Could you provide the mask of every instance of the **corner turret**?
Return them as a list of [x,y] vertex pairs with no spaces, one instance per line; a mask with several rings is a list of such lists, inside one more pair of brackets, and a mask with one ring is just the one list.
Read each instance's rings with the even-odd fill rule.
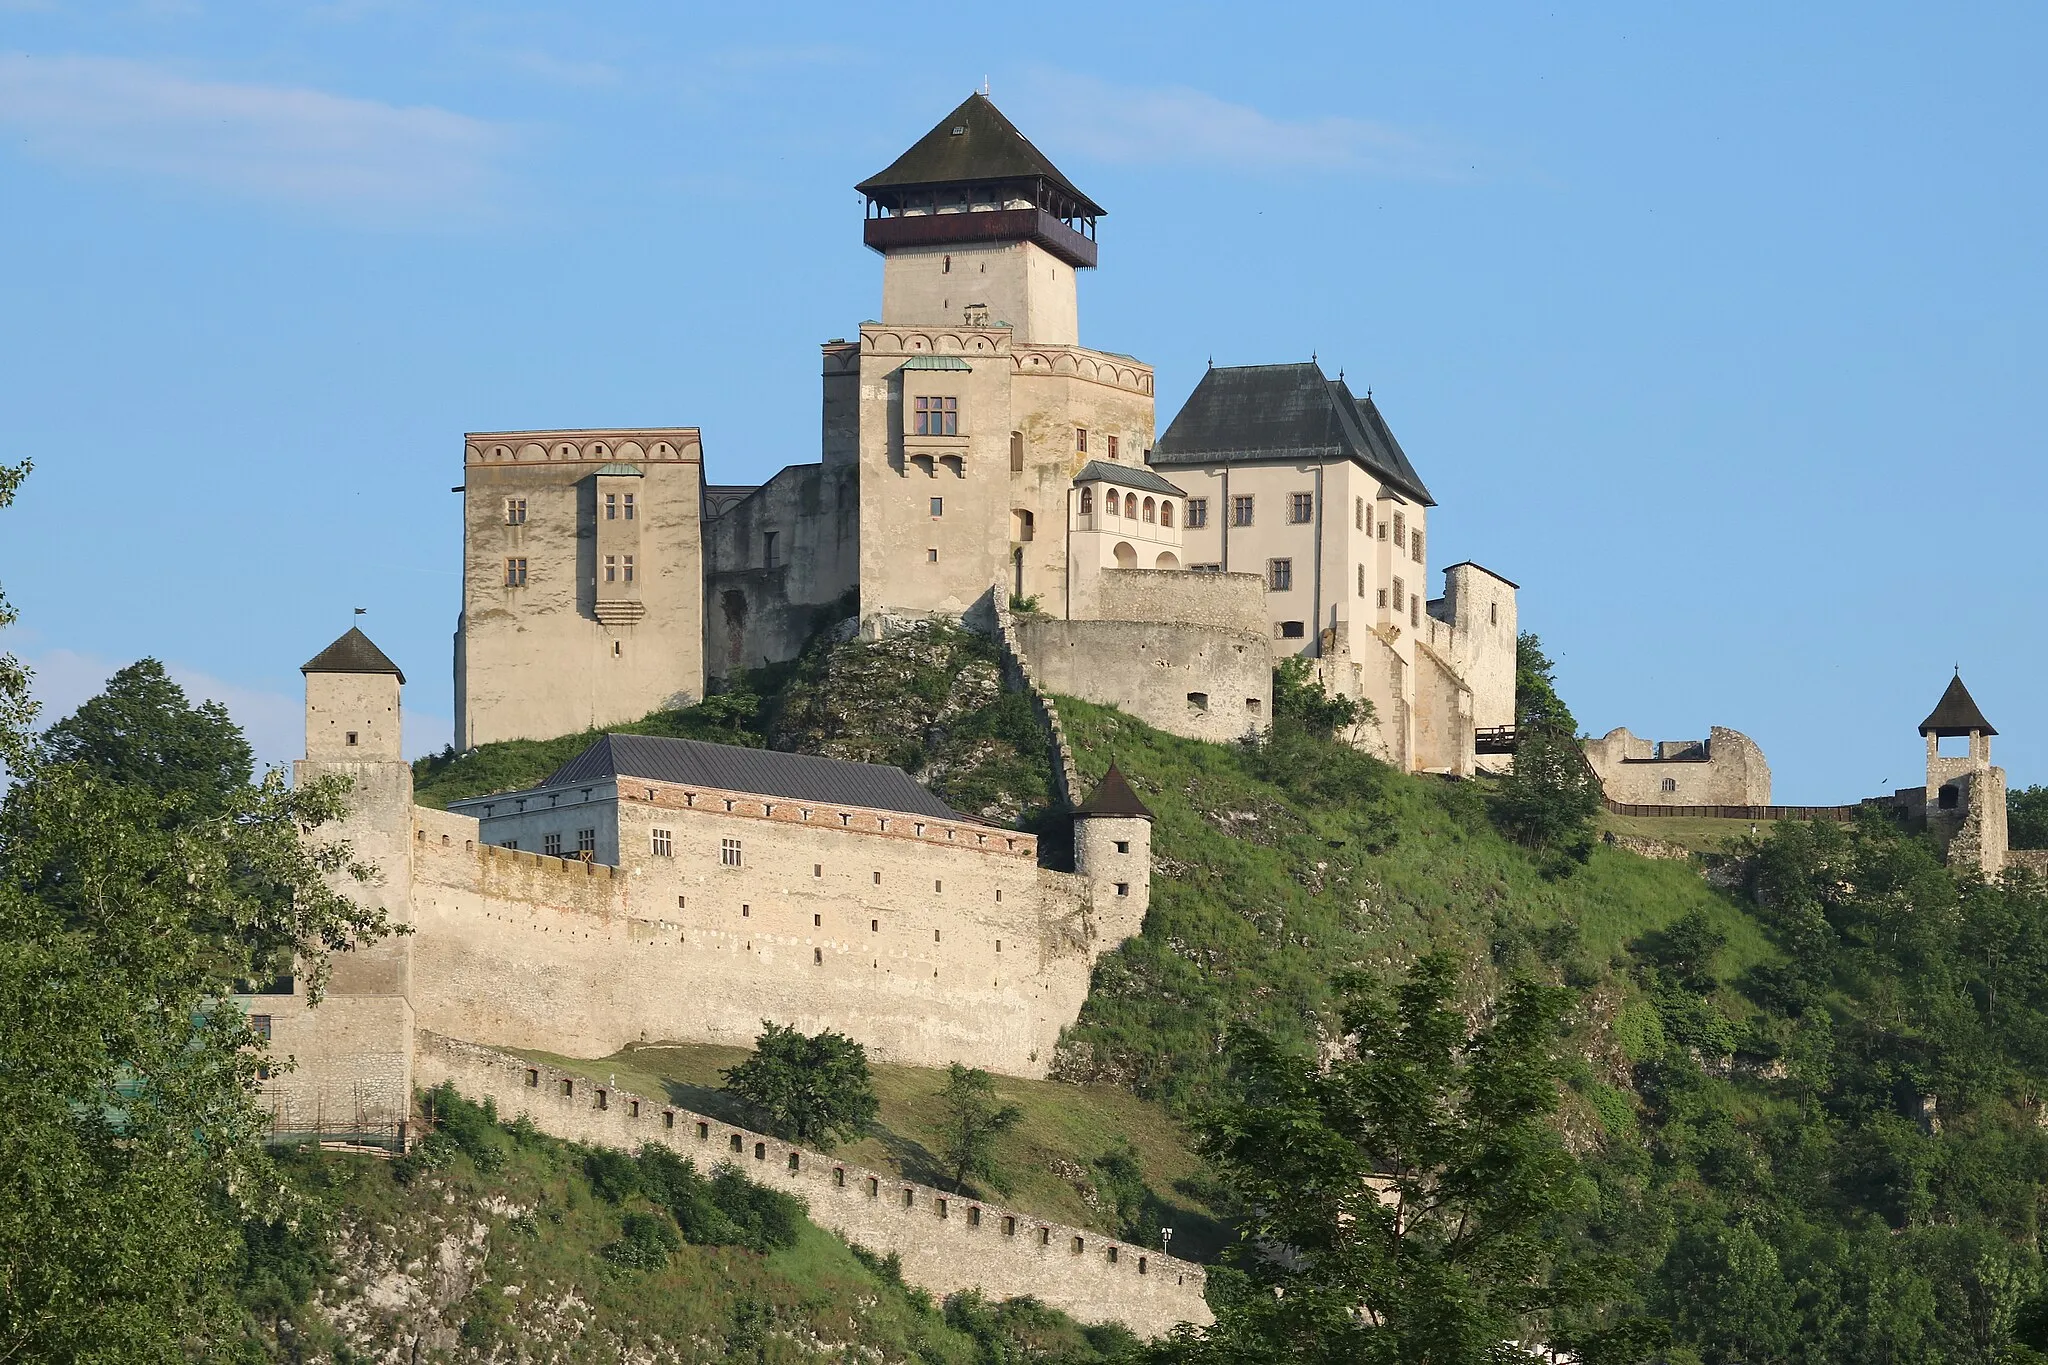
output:
[[1114,943],[1139,932],[1149,906],[1150,846],[1153,815],[1136,794],[1114,762],[1088,799],[1072,814],[1076,873],[1092,883],[1095,907],[1107,922],[1103,927],[1105,940]]

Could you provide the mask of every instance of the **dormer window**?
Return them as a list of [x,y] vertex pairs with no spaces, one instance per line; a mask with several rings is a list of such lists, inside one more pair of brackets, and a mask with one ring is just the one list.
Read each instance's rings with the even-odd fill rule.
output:
[[914,401],[914,423],[913,434],[923,436],[953,436],[958,434],[958,398],[949,396],[917,396]]

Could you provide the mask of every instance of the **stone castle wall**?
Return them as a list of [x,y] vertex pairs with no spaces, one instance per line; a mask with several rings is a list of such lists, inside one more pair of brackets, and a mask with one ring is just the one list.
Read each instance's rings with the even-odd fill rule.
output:
[[1771,783],[1769,767],[1759,746],[1742,733],[1716,725],[1707,741],[1651,741],[1638,739],[1625,728],[1614,729],[1600,739],[1583,740],[1583,749],[1609,800],[1635,805],[1732,806],[1769,806]]
[[813,1221],[877,1253],[899,1255],[906,1280],[941,1295],[972,1287],[996,1298],[1030,1295],[1087,1323],[1119,1323],[1146,1337],[1161,1335],[1182,1321],[1210,1323],[1202,1267],[1157,1251],[910,1182],[643,1096],[603,1086],[559,1069],[424,1031],[417,1036],[417,1079],[423,1087],[449,1082],[472,1101],[492,1100],[505,1121],[524,1115],[543,1131],[567,1140],[632,1150],[653,1142],[690,1157],[704,1170],[727,1160],[759,1182],[802,1198]]
[[1053,692],[1120,709],[1155,728],[1194,739],[1228,743],[1263,733],[1270,726],[1272,662],[1270,644],[1264,636],[1221,627],[1148,621],[1068,621],[1025,616],[1014,624],[1019,644],[1033,662],[1039,684]]

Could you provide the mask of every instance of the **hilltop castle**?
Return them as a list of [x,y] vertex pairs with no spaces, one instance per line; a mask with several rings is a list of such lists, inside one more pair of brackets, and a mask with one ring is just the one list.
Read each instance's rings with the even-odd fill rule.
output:
[[822,345],[821,459],[788,467],[757,487],[705,483],[699,429],[474,432],[465,439],[463,603],[454,652],[458,747],[599,728],[699,699],[714,680],[795,655],[822,624],[849,618],[871,636],[932,616],[977,620],[994,597],[1027,603],[1018,632],[1051,689],[1119,705],[1162,729],[1209,739],[1238,738],[1267,726],[1274,654],[1307,655],[1327,689],[1374,703],[1361,743],[1404,769],[1470,774],[1476,730],[1512,725],[1517,586],[1469,561],[1448,568],[1443,595],[1427,600],[1430,494],[1374,402],[1310,363],[1211,369],[1156,441],[1152,367],[1080,342],[1077,274],[1097,266],[1100,208],[978,93],[857,190],[867,198],[862,240],[883,257],[880,319]]

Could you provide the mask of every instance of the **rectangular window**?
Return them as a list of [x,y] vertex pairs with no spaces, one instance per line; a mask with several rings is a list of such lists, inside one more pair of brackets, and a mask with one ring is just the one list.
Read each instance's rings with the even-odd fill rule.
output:
[[506,499],[505,506],[505,519],[507,525],[524,525],[527,520],[527,500],[522,498]]
[[1187,503],[1185,524],[1188,529],[1205,528],[1207,523],[1208,498],[1190,498]]
[[776,566],[776,548],[777,532],[771,531],[765,531],[762,537],[763,559],[763,568],[771,569]]
[[1223,570],[1221,563],[1198,563],[1189,565],[1190,572],[1203,573],[1219,573]]
[[562,849],[562,836],[558,833],[551,833],[543,835],[543,853],[548,856],[560,858]]
[[635,582],[635,572],[634,555],[624,555],[621,562],[622,581],[629,584]]
[[1279,637],[1285,639],[1299,639],[1305,637],[1305,624],[1300,621],[1287,621],[1279,623]]
[[1412,595],[1409,599],[1411,626],[1419,629],[1421,608],[1421,600],[1419,595]]
[[507,839],[500,847],[512,851],[518,851],[519,847],[519,842],[515,839]]
[[1085,454],[1088,450],[1088,432],[1086,428],[1076,427],[1076,452]]
[[939,560],[939,551],[935,548],[928,548],[927,555],[927,563],[937,563]]
[[[652,829],[650,833],[651,837],[651,851],[654,856],[668,857],[673,856],[672,833],[666,829]],[[682,904],[682,898],[679,898],[679,908]]]
[[617,556],[608,555],[603,557],[603,578],[606,583],[617,581],[618,566],[617,561]]
[[929,503],[930,515],[935,518],[942,517],[944,512],[944,497],[931,497]]
[[261,1039],[267,1042],[272,1039],[272,1016],[265,1014],[255,1014],[249,1016],[249,1021],[252,1031]]
[[1013,431],[1010,436],[1009,453],[1009,466],[1012,473],[1024,472],[1025,462],[1024,440],[1021,432]]
[[1356,595],[1362,599],[1365,595],[1365,567],[1362,563],[1356,566]]
[[730,867],[738,867],[743,865],[742,845],[740,840],[735,838],[723,838],[721,842],[721,864]]
[[1115,461],[1119,459],[1119,438],[1113,434],[1106,438],[1106,452],[1108,459]]
[[923,396],[915,398],[913,434],[931,436],[952,436],[958,434],[958,397]]
[[1393,516],[1393,539],[1398,549],[1406,544],[1405,516],[1402,512],[1396,511]]
[[605,519],[610,520],[618,518],[618,495],[614,493],[608,493],[604,495],[605,505]]
[[595,853],[596,831],[593,827],[577,830],[577,852],[582,853]]
[[630,521],[634,520],[636,511],[635,495],[627,492],[623,497],[623,507],[624,519]]
[[1253,525],[1254,507],[1253,495],[1235,495],[1232,499],[1232,525],[1236,527],[1248,527]]
[[1366,527],[1366,506],[1364,498],[1360,496],[1355,499],[1355,512],[1354,516],[1356,529],[1363,531]]
[[1389,531],[1388,523],[1382,518],[1377,527],[1377,538],[1383,541],[1388,539]]
[[527,583],[527,559],[523,557],[514,557],[505,559],[505,587],[524,587]]
[[1397,577],[1392,580],[1392,610],[1397,613],[1402,610],[1406,599],[1405,585],[1403,580]]
[[1290,496],[1290,522],[1298,524],[1306,523],[1312,520],[1314,511],[1314,496],[1312,492],[1296,492]]
[[1418,564],[1424,562],[1424,540],[1422,531],[1418,529],[1411,534],[1411,559]]
[[1388,599],[1389,595],[1387,589],[1382,588],[1377,591],[1377,607],[1383,610],[1388,607]]
[[1292,564],[1290,558],[1276,558],[1268,561],[1268,586],[1271,591],[1289,591],[1292,587]]

